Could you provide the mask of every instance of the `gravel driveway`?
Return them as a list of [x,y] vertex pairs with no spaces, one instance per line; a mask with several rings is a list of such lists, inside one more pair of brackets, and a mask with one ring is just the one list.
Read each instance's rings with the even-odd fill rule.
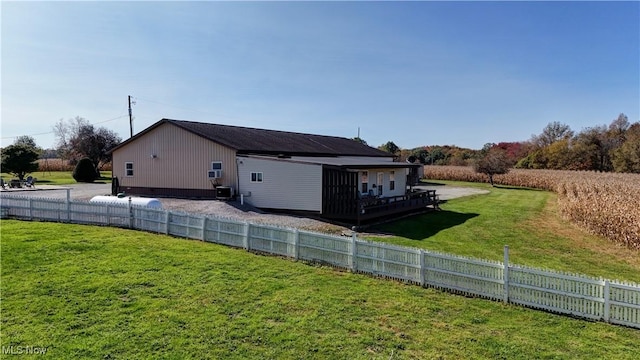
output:
[[[300,216],[269,213],[265,212],[246,204],[240,206],[240,201],[196,200],[166,198],[158,198],[165,209],[210,215],[239,220],[244,220],[256,223],[274,224],[279,226],[292,227],[328,233],[341,233],[349,231],[348,227],[341,226],[315,219]],[[56,186],[50,185],[37,185],[35,189],[18,189],[2,190],[1,194],[14,194],[22,196],[29,196],[49,198],[66,198],[68,188],[72,199],[88,200],[97,195],[109,195],[111,191],[111,184],[89,183]],[[445,185],[421,185],[414,188],[434,190],[441,200],[448,200],[465,196],[488,193],[490,191],[464,187],[456,187]]]

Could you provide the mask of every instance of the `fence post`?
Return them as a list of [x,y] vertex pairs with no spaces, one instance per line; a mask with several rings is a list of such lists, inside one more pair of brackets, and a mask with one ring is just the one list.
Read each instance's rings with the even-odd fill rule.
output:
[[605,280],[604,289],[604,321],[609,322],[610,318],[610,284],[609,280]]
[[504,249],[504,257],[503,264],[504,268],[503,273],[503,286],[504,290],[503,292],[504,296],[503,300],[505,304],[509,302],[509,246],[505,244]]
[[250,228],[251,224],[249,222],[245,222],[244,234],[243,241],[244,242],[243,246],[246,251],[250,250],[250,243],[249,239],[250,235]]
[[29,220],[33,220],[33,214],[32,216],[33,208],[32,198],[29,198]]
[[107,226],[109,226],[111,225],[110,218],[110,210],[111,206],[112,205],[108,204],[106,206],[106,222]]
[[294,259],[297,261],[299,258],[299,230],[296,228],[293,229],[294,237]]
[[131,196],[129,196],[128,201],[129,219],[129,228],[133,229],[134,227],[134,219],[132,205],[132,201]]
[[67,222],[71,222],[71,203],[70,188],[67,188],[66,191],[66,204],[67,218]]
[[201,240],[204,241],[205,241],[205,235],[207,227],[207,216],[203,216],[202,233]]
[[165,214],[165,234],[168,235],[169,235],[170,231],[170,216],[171,212],[168,210],[164,210]]
[[425,287],[426,283],[426,279],[425,258],[425,254],[424,250],[420,249],[420,255],[419,253],[420,259],[420,282],[422,287]]
[[357,270],[357,243],[356,232],[354,231],[352,232],[351,253],[351,270],[354,272],[358,271]]

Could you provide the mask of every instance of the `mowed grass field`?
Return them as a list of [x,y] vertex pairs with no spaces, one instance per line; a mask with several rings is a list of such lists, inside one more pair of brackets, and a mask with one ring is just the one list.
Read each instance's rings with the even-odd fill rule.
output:
[[[103,227],[3,220],[1,224],[1,283],[2,301],[0,341],[3,347],[31,346],[48,348],[46,358],[65,359],[308,359],[636,359],[640,351],[640,331],[596,322],[590,322],[480,299],[475,299],[275,257],[262,256],[218,245],[129,230]],[[461,212],[462,205],[451,200],[446,211]],[[543,205],[532,205],[542,213]],[[472,241],[471,236],[460,241]]]
[[[29,174],[38,180],[36,182],[36,188],[39,184],[54,185],[64,185],[73,184],[77,183],[72,175],[72,171],[40,171]],[[100,173],[101,177],[94,182],[98,183],[100,182],[104,183],[106,182],[110,183],[112,179],[111,176],[111,171],[101,171]],[[7,181],[15,177],[14,176],[6,173],[2,173],[1,175],[4,180]]]
[[[640,251],[640,174],[626,173],[607,173],[583,171],[512,169],[506,174],[495,176],[495,182],[500,185],[526,187],[552,191],[558,195],[557,199],[559,214],[592,233],[608,238],[612,242]],[[487,183],[486,175],[475,173],[471,167],[451,166],[426,166],[424,175],[429,179],[481,182]]]
[[433,181],[434,185],[463,186],[473,187],[489,190],[488,194],[477,195],[450,200],[440,206],[442,211],[415,216],[375,227],[367,239],[478,258],[502,261],[504,244],[509,246],[511,263],[612,279],[626,280],[640,283],[640,251],[617,244],[601,236],[593,235],[559,215],[557,194],[548,191],[504,186],[492,187],[487,184],[450,181]]

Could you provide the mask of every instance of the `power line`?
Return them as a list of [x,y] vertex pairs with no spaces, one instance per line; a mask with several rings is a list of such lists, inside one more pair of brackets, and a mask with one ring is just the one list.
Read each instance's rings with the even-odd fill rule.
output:
[[[2,137],[1,139],[15,139],[21,136],[28,136],[32,137],[44,135],[53,134],[54,132],[55,131],[50,131],[48,132],[47,132],[32,134],[25,135],[11,136]],[[93,123],[90,125],[95,125],[102,124],[108,122],[117,120],[122,118],[128,116],[127,114],[125,114],[106,120],[105,120]]]

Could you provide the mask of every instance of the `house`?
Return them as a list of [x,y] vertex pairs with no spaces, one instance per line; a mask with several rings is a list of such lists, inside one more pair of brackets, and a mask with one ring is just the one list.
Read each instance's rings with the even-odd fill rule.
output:
[[162,119],[111,150],[113,157],[114,194],[120,192],[144,196],[216,199],[241,196],[243,201],[260,208],[309,212],[328,218],[345,220],[358,223],[377,217],[435,206],[435,193],[408,191],[418,177],[420,165],[393,161],[394,157],[390,154],[347,138],[167,119]]

